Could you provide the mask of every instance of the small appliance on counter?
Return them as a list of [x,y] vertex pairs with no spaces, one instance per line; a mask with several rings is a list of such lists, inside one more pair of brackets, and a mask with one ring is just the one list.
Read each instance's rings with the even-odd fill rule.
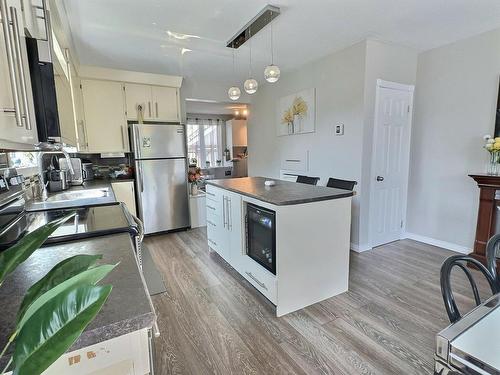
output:
[[82,165],[83,180],[85,181],[94,180],[94,176],[93,163],[89,162],[83,162]]
[[70,180],[68,172],[65,170],[51,169],[46,172],[46,180],[48,184],[48,188],[50,192],[57,192],[69,189],[69,180]]
[[80,158],[70,158],[71,163],[73,167],[74,173],[71,177],[71,175],[67,161],[65,158],[60,158],[58,161],[61,170],[65,170],[70,176],[70,184],[73,185],[82,185],[84,180],[84,174],[82,166],[82,162]]

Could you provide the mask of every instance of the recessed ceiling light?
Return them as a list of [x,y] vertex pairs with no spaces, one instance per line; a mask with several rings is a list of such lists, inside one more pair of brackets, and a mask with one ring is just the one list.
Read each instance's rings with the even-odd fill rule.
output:
[[152,25],[155,26],[158,24],[156,22],[152,22]]
[[195,35],[185,34],[175,32],[168,30],[165,32],[171,37],[181,40],[186,40],[191,38],[200,39],[200,37]]
[[191,49],[183,48],[181,50],[181,54],[183,55],[188,52],[192,52],[192,51]]

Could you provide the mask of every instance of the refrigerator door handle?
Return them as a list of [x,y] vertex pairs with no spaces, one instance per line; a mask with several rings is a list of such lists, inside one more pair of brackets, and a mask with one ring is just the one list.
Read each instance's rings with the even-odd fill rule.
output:
[[144,191],[143,177],[141,172],[140,161],[138,164],[138,168],[136,168],[137,181],[138,181],[139,186],[138,190],[140,194],[141,193]]

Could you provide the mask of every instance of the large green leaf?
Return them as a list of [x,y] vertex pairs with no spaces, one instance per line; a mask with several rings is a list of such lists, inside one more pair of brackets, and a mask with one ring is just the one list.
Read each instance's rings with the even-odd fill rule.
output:
[[84,271],[61,283],[46,292],[33,301],[25,311],[22,317],[18,322],[16,326],[16,332],[20,331],[28,320],[41,308],[47,303],[60,295],[65,294],[67,290],[71,289],[78,285],[87,284],[94,285],[101,280],[112,270],[117,266],[115,265],[101,265]]
[[85,328],[95,317],[105,302],[112,289],[112,285],[96,286],[87,284],[74,287],[66,290],[46,303],[31,316],[22,329],[17,337],[13,357],[13,375],[39,375],[70,348]]
[[97,260],[102,259],[102,255],[76,255],[62,261],[55,266],[41,279],[29,288],[24,298],[18,313],[17,322],[20,321],[28,307],[39,297],[51,289],[65,281],[87,270],[97,262]]
[[7,276],[16,269],[18,265],[26,260],[34,251],[38,249],[55,230],[62,224],[70,218],[74,216],[75,212],[67,215],[62,218],[55,220],[27,234],[14,245],[5,251],[0,253],[0,286]]

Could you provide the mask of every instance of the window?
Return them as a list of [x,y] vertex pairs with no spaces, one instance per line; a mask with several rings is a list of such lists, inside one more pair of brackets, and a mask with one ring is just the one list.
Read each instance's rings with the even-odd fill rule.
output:
[[10,167],[17,168],[27,168],[36,167],[38,164],[36,154],[31,152],[12,152],[7,155],[10,161]]
[[192,119],[188,118],[187,123],[187,134],[188,156],[190,164],[195,164],[201,167],[212,167],[217,165],[217,161],[221,160],[222,152],[222,120],[216,119]]

